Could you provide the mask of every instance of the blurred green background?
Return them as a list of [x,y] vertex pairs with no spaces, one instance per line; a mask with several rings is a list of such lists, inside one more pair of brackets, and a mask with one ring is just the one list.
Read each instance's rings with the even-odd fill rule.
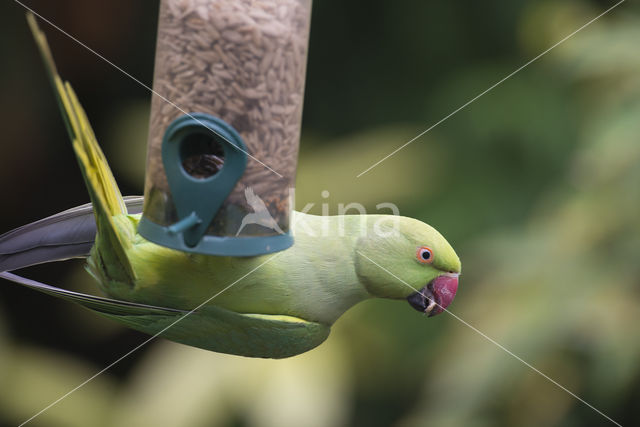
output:
[[[377,203],[394,202],[403,214],[429,222],[444,234],[461,255],[464,272],[453,312],[623,425],[640,425],[640,261],[640,7],[629,0],[362,177],[356,175],[615,3],[611,1],[458,0],[412,1],[317,0],[314,5],[302,141],[297,186],[297,205],[329,203],[334,213],[338,203],[361,202],[373,213]],[[281,361],[255,360],[212,353],[157,339],[32,421],[33,426],[592,426],[608,425],[608,421],[448,314],[427,320],[403,302],[369,301],[354,308],[338,321],[326,343],[307,354]],[[3,128],[0,155],[0,232],[89,201],[24,16],[24,8],[5,0],[0,7],[0,122]],[[2,281],[0,285],[0,425],[17,425],[148,338],[69,304]],[[44,23],[61,75],[74,83],[124,194],[141,194],[150,94],[138,84]],[[30,1],[25,3],[145,83],[151,85],[157,2]],[[79,261],[30,268],[25,275],[57,285],[91,293],[98,290]]]

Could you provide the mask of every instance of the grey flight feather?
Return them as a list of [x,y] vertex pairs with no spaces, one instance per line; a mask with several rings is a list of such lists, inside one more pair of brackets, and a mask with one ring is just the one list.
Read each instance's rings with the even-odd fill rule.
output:
[[[181,310],[117,300],[70,291],[52,286],[10,273],[9,270],[17,269],[40,263],[58,261],[71,258],[88,256],[96,235],[96,225],[91,204],[86,204],[51,216],[15,229],[0,236],[0,277],[36,290],[77,303],[108,316],[122,318],[151,317],[156,316],[165,319],[170,319],[187,313]],[[143,199],[141,196],[124,197],[129,215],[142,212]],[[145,323],[141,320],[131,320],[136,325]]]
[[74,302],[78,303],[90,309],[107,315],[116,316],[145,316],[152,315],[175,316],[187,313],[186,311],[169,308],[118,300],[75,292],[59,288],[16,275],[9,272],[0,272],[0,277],[5,279],[48,294]]
[[[96,231],[96,225],[91,204],[86,204],[59,213],[29,224],[19,227],[0,236],[0,272],[14,270],[37,264],[87,256],[94,242]],[[139,196],[124,197],[129,214],[136,214],[142,212],[143,198]]]

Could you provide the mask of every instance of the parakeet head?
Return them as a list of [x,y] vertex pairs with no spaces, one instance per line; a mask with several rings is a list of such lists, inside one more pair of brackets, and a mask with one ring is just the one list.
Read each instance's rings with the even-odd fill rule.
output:
[[367,225],[367,234],[359,239],[356,251],[356,271],[360,281],[371,295],[375,297],[397,299],[406,298],[412,307],[431,316],[441,313],[454,299],[458,286],[458,277],[461,271],[461,263],[453,248],[436,229],[420,221],[409,217],[371,216]]

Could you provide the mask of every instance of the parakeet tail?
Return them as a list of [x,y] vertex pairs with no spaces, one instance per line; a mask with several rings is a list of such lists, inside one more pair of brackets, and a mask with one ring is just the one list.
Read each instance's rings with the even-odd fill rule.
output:
[[[96,226],[93,208],[92,204],[85,204],[59,213],[17,228],[6,233],[0,235],[0,272],[15,270],[37,264],[66,260],[72,258],[87,258],[94,244],[96,233]],[[129,214],[138,214],[142,212],[143,200],[142,196],[129,196],[124,198]]]
[[85,113],[69,83],[63,82],[58,73],[44,33],[39,28],[35,17],[29,12],[26,17],[45,64],[54,89],[61,112],[66,124],[79,165],[93,205],[98,231],[97,243],[101,250],[101,255],[109,258],[113,255],[116,259],[103,260],[111,265],[113,270],[122,270],[130,278],[134,276],[130,263],[124,251],[131,242],[116,227],[114,216],[127,213],[126,206],[104,155],[99,146]]

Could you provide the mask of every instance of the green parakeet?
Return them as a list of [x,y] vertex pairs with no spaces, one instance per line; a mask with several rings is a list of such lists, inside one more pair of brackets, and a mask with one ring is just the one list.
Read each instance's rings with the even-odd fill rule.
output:
[[[200,348],[245,356],[278,358],[292,356],[312,349],[327,338],[332,324],[355,303],[371,298],[407,299],[413,308],[431,315],[439,313],[450,304],[457,290],[461,264],[453,248],[435,229],[417,220],[405,217],[376,215],[358,215],[322,217],[293,212],[291,223],[296,242],[291,248],[274,254],[251,257],[221,257],[181,252],[151,243],[137,233],[142,201],[140,197],[123,198],[95,138],[84,112],[69,84],[63,83],[58,75],[43,33],[38,28],[34,18],[29,16],[29,22],[48,69],[92,203],[69,210],[14,230],[0,237],[0,277],[75,302],[134,329]],[[108,298],[75,293],[26,279],[7,271],[38,263],[55,261],[85,256],[88,270]]]

